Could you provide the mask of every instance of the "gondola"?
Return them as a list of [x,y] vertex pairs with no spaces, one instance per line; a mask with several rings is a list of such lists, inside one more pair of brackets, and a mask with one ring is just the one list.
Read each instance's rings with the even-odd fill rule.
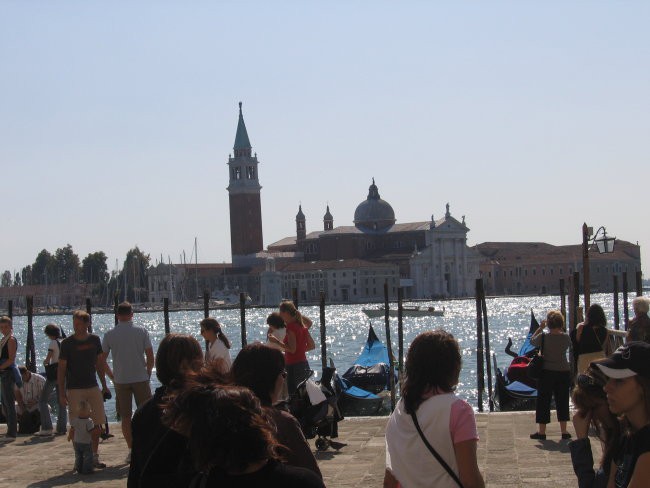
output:
[[370,326],[367,340],[363,350],[352,366],[340,377],[335,376],[335,383],[339,397],[339,407],[344,415],[352,416],[367,415],[376,415],[380,412],[384,399],[378,394],[390,389],[389,376],[389,359],[387,347],[380,341],[371,325]]
[[360,355],[353,364],[341,377],[346,380],[353,386],[375,393],[379,393],[390,388],[389,364],[390,364],[387,347],[380,341],[371,324],[370,326],[367,341]]
[[[511,362],[509,367],[503,372],[497,367],[496,354],[492,356],[495,375],[495,387],[493,395],[494,404],[501,411],[513,411],[534,410],[537,396],[537,391],[535,381],[525,377],[524,365],[527,363],[526,359],[535,354],[537,349],[530,341],[533,334],[539,325],[531,309],[531,322],[527,336],[519,350],[517,355],[509,351],[509,344],[505,352],[512,356],[516,356]],[[509,370],[511,374],[508,376]]]

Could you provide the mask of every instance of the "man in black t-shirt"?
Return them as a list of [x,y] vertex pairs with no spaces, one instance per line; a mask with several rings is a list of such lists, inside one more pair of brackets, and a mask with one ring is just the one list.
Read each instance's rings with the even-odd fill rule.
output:
[[[105,422],[105,413],[102,393],[109,391],[106,384],[103,362],[99,360],[102,353],[101,342],[98,336],[88,333],[88,327],[90,320],[90,315],[84,311],[78,310],[73,313],[74,334],[61,342],[57,379],[61,405],[68,406],[70,419],[77,417],[80,405],[85,400],[91,407],[91,417],[96,427],[91,432],[94,467],[105,467],[104,463],[99,463],[98,447],[101,430],[100,425]],[[99,389],[96,377],[96,372],[99,376],[102,386],[103,392]]]

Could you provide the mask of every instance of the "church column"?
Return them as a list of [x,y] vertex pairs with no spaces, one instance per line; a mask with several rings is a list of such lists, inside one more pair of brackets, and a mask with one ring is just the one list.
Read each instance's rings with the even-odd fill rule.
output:
[[459,275],[458,268],[459,259],[458,252],[458,239],[454,237],[453,242],[454,251],[453,258],[453,273],[451,273],[453,278],[452,292],[456,297],[458,294],[458,273]]
[[439,279],[440,287],[439,291],[440,295],[446,295],[445,276],[445,267],[443,254],[444,240],[441,238],[437,239],[439,252],[438,254],[440,274]]
[[463,292],[465,296],[469,295],[468,291],[469,282],[469,278],[467,264],[467,250],[466,239],[461,239],[463,268],[462,279],[463,277]]

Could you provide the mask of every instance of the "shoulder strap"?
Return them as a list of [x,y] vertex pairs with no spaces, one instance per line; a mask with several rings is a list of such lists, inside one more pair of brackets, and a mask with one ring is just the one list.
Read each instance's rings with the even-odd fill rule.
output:
[[415,426],[422,440],[427,448],[440,464],[447,472],[451,478],[455,481],[460,488],[464,488],[460,480],[456,474],[439,454],[428,441],[424,435],[421,429],[415,413],[414,411],[411,415]]
[[[591,328],[594,335],[598,343],[600,348],[604,351],[604,348],[601,340],[599,339],[598,334],[595,328],[595,327],[592,326]],[[607,335],[607,330],[606,333]]]
[[546,334],[543,331],[542,334],[541,344],[540,351],[540,355],[543,356],[544,345],[545,337]]

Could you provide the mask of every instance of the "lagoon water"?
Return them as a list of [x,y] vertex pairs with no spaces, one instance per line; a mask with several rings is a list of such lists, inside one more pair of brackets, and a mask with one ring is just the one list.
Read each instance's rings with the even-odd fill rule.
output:
[[[461,346],[463,362],[458,394],[476,408],[477,404],[476,353],[476,305],[473,299],[417,303],[421,306],[445,307],[445,317],[405,317],[403,321],[405,355],[409,344],[418,333],[427,330],[442,328],[454,334]],[[502,368],[510,362],[504,352],[508,337],[512,338],[514,344],[513,349],[517,350],[528,330],[531,308],[540,322],[547,310],[560,307],[560,296],[542,296],[538,297],[504,297],[487,299],[491,350],[497,353],[498,366]],[[344,372],[359,354],[366,340],[370,321],[361,309],[378,305],[328,305],[325,313],[327,329],[326,339],[328,358],[332,358],[340,373]],[[71,316],[38,316],[33,319],[35,335],[37,370],[42,371],[42,362],[47,352],[47,339],[42,332],[46,324],[52,322],[63,327],[67,334],[72,333]],[[222,323],[224,331],[232,343],[231,355],[234,359],[241,346],[239,310],[215,310],[211,313]],[[192,334],[203,344],[198,325],[203,316],[203,311],[170,312],[170,324],[172,332]],[[275,309],[254,308],[246,310],[247,342],[266,341],[266,316]],[[134,322],[149,331],[155,349],[164,335],[164,321],[162,312],[137,313]],[[300,311],[314,321],[312,332],[316,347],[308,356],[313,369],[320,375],[321,364],[320,357],[319,308],[312,306],[302,306]],[[21,316],[14,319],[14,330],[19,343],[17,363],[24,364],[25,356],[27,317]],[[113,327],[113,314],[98,314],[93,316],[93,331],[100,336]],[[593,294],[590,303],[600,303],[606,311],[609,327],[613,327],[613,299],[611,294]],[[385,326],[383,318],[371,320],[379,339],[385,342]],[[391,318],[391,336],[394,354],[397,359],[397,318]],[[115,410],[114,399],[106,403],[108,420],[115,421]],[[154,374],[152,378],[153,387],[159,385]],[[619,309],[622,315],[623,304],[621,299]]]

